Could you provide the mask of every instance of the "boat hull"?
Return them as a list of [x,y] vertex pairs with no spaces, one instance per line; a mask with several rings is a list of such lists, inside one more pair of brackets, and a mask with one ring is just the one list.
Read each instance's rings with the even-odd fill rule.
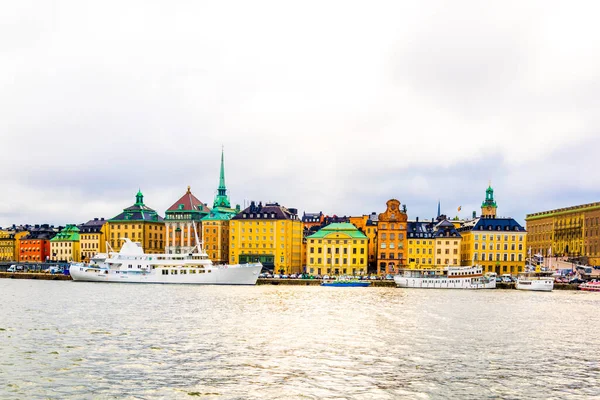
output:
[[75,265],[71,267],[70,274],[74,281],[101,282],[142,283],[165,284],[187,284],[210,285],[255,285],[262,268],[262,264],[250,264],[246,265],[224,266],[215,266],[208,268],[202,273],[196,270],[192,274],[190,268],[166,268],[166,275],[161,267],[147,272],[143,271],[127,271],[111,270],[104,268],[98,268]]
[[550,279],[536,280],[526,280],[518,279],[515,286],[517,290],[536,291],[543,291],[548,292],[553,290],[554,281]]
[[479,283],[473,283],[471,279],[459,279],[419,278],[406,277],[397,275],[393,278],[398,288],[413,288],[436,289],[496,289],[496,284],[495,280],[486,281],[482,281]]

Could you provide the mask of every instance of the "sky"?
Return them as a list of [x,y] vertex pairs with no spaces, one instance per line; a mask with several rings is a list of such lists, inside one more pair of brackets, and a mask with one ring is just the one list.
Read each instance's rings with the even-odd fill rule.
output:
[[529,1],[482,2],[478,1],[306,1],[298,3],[277,1],[21,1],[3,2],[0,15],[0,225],[49,223],[59,225],[84,222],[95,217],[112,218],[134,202],[138,187],[145,194],[145,203],[161,214],[184,194],[188,185],[200,200],[212,205],[218,182],[221,148],[225,153],[226,181],[232,203],[243,206],[251,201],[272,201],[302,211],[341,215],[358,215],[384,212],[387,199],[395,198],[407,206],[409,219],[435,217],[439,200],[444,214],[466,218],[480,209],[489,182],[494,186],[499,216],[511,216],[524,224],[525,214],[600,200],[600,179],[595,158],[600,147],[600,35],[599,2]]

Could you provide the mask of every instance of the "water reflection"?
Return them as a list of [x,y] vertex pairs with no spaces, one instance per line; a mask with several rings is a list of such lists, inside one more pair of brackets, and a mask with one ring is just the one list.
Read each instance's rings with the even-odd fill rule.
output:
[[408,290],[385,288],[338,288],[267,286],[247,287],[215,287],[109,284],[1,280],[0,299],[3,305],[0,323],[0,398],[87,398],[91,397],[172,398],[371,398],[375,399],[410,398],[580,398],[600,395],[598,331],[600,324],[598,294],[573,292],[527,293],[506,290],[482,291]]

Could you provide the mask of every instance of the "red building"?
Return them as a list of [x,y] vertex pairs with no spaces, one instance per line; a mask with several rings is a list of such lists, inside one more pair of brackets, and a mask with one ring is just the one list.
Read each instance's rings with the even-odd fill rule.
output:
[[37,225],[32,229],[31,229],[29,234],[20,239],[20,249],[18,257],[18,262],[46,262],[51,257],[50,248],[50,241],[56,234],[52,226],[44,225],[39,226]]

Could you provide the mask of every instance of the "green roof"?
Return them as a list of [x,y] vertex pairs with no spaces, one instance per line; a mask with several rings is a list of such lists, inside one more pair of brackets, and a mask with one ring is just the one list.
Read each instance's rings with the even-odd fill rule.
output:
[[228,220],[232,219],[236,214],[237,216],[238,211],[234,209],[223,207],[217,207],[213,208],[209,214],[202,218],[202,221],[219,220]]
[[50,240],[55,242],[59,241],[79,241],[80,239],[79,232],[80,230],[74,225],[67,225],[62,229],[60,233],[59,233]]
[[367,239],[367,236],[365,235],[352,224],[350,223],[333,223],[328,225],[312,235],[307,237],[307,239],[323,238],[329,235],[336,233],[341,233],[349,236],[356,239]]

